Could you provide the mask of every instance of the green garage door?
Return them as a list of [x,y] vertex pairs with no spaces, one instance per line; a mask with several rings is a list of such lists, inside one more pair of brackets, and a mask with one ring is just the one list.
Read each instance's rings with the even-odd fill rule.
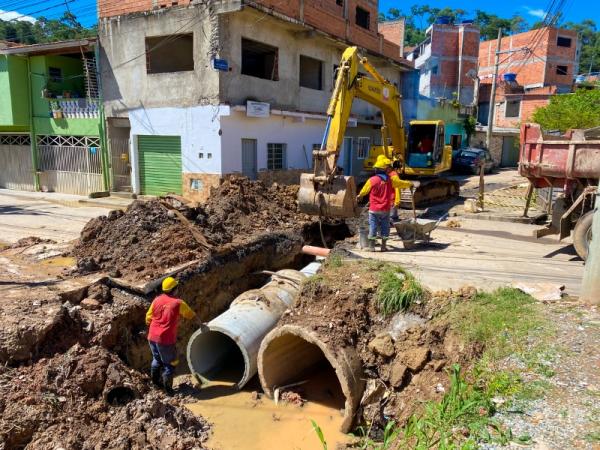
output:
[[180,136],[138,136],[138,144],[139,164],[141,193],[147,195],[162,195],[170,193],[182,194],[182,173],[181,150],[181,140]]

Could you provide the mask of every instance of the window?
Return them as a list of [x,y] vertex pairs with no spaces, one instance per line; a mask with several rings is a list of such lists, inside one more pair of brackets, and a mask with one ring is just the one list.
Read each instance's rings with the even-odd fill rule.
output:
[[439,69],[437,64],[435,65],[431,68],[431,74],[434,75],[438,75],[438,73]]
[[370,15],[369,11],[357,6],[356,9],[356,24],[359,26],[368,30],[370,27]]
[[48,72],[49,80],[53,82],[59,82],[59,83],[63,81],[61,68],[52,67],[48,67]]
[[300,86],[317,90],[322,90],[322,62],[318,60],[300,54]]
[[147,74],[169,73],[187,71],[194,71],[193,33],[153,37],[149,37],[145,38]]
[[341,6],[343,6],[344,5],[344,1],[342,0],[336,0],[336,5]]
[[278,170],[285,169],[287,164],[286,157],[286,144],[280,143],[268,143],[267,146],[267,170]]
[[557,39],[557,46],[563,47],[567,47],[567,48],[571,47],[571,42],[572,42],[571,38],[564,37],[558,36]]
[[242,38],[242,67],[241,72],[242,74],[264,79],[278,81],[278,48],[272,46],[248,39]]
[[559,75],[567,75],[568,73],[568,67],[564,65],[557,65],[556,70],[556,74]]
[[521,100],[512,100],[510,101],[506,101],[505,108],[505,117],[508,118],[519,118],[520,116],[520,112]]
[[360,159],[366,159],[368,156],[370,148],[370,138],[368,137],[359,137],[358,140],[357,158]]

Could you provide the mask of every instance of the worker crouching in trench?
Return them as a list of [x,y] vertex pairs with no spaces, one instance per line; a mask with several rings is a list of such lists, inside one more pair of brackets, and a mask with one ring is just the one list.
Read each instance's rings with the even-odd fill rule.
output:
[[173,379],[178,360],[176,345],[178,326],[180,316],[186,319],[193,319],[196,315],[185,302],[177,297],[177,280],[171,277],[166,277],[161,284],[163,293],[155,298],[146,314],[146,323],[149,327],[148,338],[149,345],[152,353],[151,376],[153,384],[164,388],[167,394],[173,395]]
[[390,213],[393,205],[398,206],[400,201],[400,189],[414,188],[415,183],[400,179],[395,171],[392,173],[392,161],[384,155],[379,155],[373,167],[376,174],[368,179],[358,195],[357,200],[359,201],[368,194],[369,196],[369,249],[374,250],[377,238],[379,232],[382,240],[381,247],[382,252],[387,251],[387,242],[390,232]]

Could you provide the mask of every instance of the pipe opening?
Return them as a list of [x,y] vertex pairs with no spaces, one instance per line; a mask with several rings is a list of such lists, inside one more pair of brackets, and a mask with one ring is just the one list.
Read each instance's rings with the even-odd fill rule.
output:
[[[276,390],[279,390],[279,398],[285,390],[292,390],[298,392],[305,400],[320,404],[338,410],[344,410],[346,399],[336,372],[334,368],[319,346],[295,335],[285,334],[271,341],[262,354],[262,380],[270,396],[276,396]],[[296,383],[303,383],[297,386],[285,387]]]
[[134,400],[136,398],[136,394],[134,390],[128,387],[124,386],[118,386],[111,389],[106,393],[105,398],[107,403],[113,406],[123,406]]
[[194,375],[198,376],[203,383],[212,382],[221,382],[235,384],[240,383],[244,376],[246,368],[244,356],[240,348],[235,341],[225,334],[214,330],[205,330],[196,334],[190,339],[188,353],[189,363]]

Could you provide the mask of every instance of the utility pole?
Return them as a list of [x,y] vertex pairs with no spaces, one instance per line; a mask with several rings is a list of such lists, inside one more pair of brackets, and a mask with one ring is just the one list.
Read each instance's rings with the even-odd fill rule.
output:
[[490,97],[489,110],[488,122],[488,126],[486,136],[486,144],[488,151],[491,147],[491,143],[493,127],[495,112],[495,100],[497,80],[499,68],[500,60],[500,54],[502,34],[502,28],[499,28],[498,31],[497,46],[495,54],[495,65]]
[[600,305],[600,188],[597,193],[591,232],[592,236],[589,246],[588,256],[585,265],[582,286],[582,290],[581,301],[587,304],[594,305]]

